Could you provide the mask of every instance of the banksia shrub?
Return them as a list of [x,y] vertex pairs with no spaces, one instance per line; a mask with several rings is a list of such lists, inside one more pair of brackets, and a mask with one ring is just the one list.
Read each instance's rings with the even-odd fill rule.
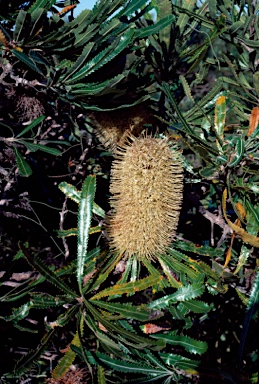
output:
[[134,255],[139,259],[148,258],[153,259],[157,254],[165,252],[174,237],[178,222],[182,199],[183,183],[183,172],[180,152],[170,144],[167,138],[141,137],[137,138],[130,136],[123,146],[118,148],[115,154],[115,159],[112,166],[111,175],[110,191],[112,195],[110,200],[114,213],[109,217],[108,234],[111,240],[111,247],[128,258]]

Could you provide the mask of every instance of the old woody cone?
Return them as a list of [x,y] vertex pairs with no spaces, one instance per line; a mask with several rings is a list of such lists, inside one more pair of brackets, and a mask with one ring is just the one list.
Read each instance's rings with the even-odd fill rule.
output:
[[172,241],[177,227],[182,200],[183,182],[183,172],[181,158],[179,151],[171,146],[167,138],[139,137],[129,136],[127,142],[117,150],[115,159],[112,166],[110,187],[111,197],[111,202],[114,212],[109,219],[108,228],[108,234],[111,240],[111,247],[118,252],[128,257],[135,255],[140,260],[144,258],[153,259],[157,254],[165,252]]

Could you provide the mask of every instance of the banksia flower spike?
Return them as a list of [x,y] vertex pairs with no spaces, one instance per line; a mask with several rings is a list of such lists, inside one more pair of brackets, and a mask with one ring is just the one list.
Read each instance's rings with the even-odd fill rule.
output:
[[165,252],[172,241],[177,227],[182,200],[183,182],[183,170],[180,152],[171,145],[167,138],[139,137],[129,136],[127,141],[116,151],[111,173],[110,191],[112,195],[110,200],[114,211],[109,220],[108,233],[111,240],[111,248],[128,258],[134,255],[140,260],[144,258],[154,259],[157,254]]

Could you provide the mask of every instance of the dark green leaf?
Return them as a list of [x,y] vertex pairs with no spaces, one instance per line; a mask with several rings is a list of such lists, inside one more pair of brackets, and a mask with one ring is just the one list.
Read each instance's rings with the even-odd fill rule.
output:
[[13,147],[16,160],[19,172],[21,176],[23,176],[27,177],[31,175],[32,174],[32,170],[30,166],[25,160],[16,147]]

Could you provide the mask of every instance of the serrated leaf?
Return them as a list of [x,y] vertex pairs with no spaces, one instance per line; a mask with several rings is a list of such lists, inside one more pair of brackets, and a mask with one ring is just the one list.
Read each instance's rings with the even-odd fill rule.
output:
[[21,176],[28,177],[32,174],[32,170],[30,166],[23,157],[15,146],[13,147],[14,151],[15,157],[19,172]]
[[118,313],[124,317],[134,319],[141,321],[145,321],[149,320],[150,315],[150,311],[147,309],[145,305],[135,306],[134,306],[130,304],[124,304],[117,302],[105,302],[97,300],[95,300],[91,302],[99,307],[100,307],[105,309],[111,313]]
[[42,122],[46,117],[45,115],[43,115],[39,116],[39,117],[35,119],[20,132],[20,133],[15,137],[18,138],[22,136],[29,131]]
[[158,369],[151,367],[147,365],[147,366],[136,363],[124,361],[112,358],[110,356],[96,352],[98,359],[111,368],[116,371],[130,373],[128,372],[133,372],[136,374],[147,374],[151,376],[164,374],[168,371],[165,369]]
[[176,26],[178,26],[180,30],[182,33],[189,20],[189,14],[184,10],[191,11],[192,11],[196,3],[196,0],[185,0],[181,2],[182,7],[182,11],[179,16],[177,21]]
[[105,384],[107,383],[105,377],[105,371],[103,367],[99,365],[97,367],[97,374],[98,384]]
[[16,19],[13,35],[13,41],[14,39],[17,43],[20,39],[20,36],[22,32],[24,33],[25,28],[26,30],[26,25],[28,28],[28,24],[30,16],[29,13],[28,13],[22,9],[21,9],[18,14],[17,18]]
[[56,3],[56,0],[36,0],[30,7],[28,11],[30,14],[39,8],[43,8],[47,10],[53,5]]
[[[61,182],[58,187],[66,196],[70,198],[78,204],[80,203],[81,191],[79,191],[73,186],[65,182]],[[99,216],[104,218],[105,216],[105,211],[98,205],[94,202],[93,205],[93,213],[94,213]]]
[[36,144],[28,142],[24,140],[19,140],[19,142],[25,146],[29,151],[34,152],[38,150],[40,150],[47,153],[57,156],[63,155],[62,154],[62,152],[54,148],[51,148],[44,145]]
[[181,346],[187,351],[194,354],[198,354],[200,355],[206,352],[207,348],[208,347],[206,342],[196,340],[190,337],[182,335],[178,335],[174,332],[169,332],[166,334],[158,334],[152,335],[149,337],[162,340],[171,345],[177,345]]
[[31,293],[31,297],[30,304],[31,304],[33,308],[39,308],[37,309],[45,308],[49,308],[53,306],[58,306],[66,304],[70,301],[68,298],[68,300],[61,296],[58,296],[54,297],[50,295],[46,294],[35,293]]
[[21,375],[33,365],[46,349],[54,332],[53,329],[46,334],[44,336],[39,345],[36,349],[32,350],[21,358],[16,364],[15,368],[14,369],[14,373],[17,375]]
[[[139,335],[121,327],[119,322],[117,323],[109,321],[94,307],[90,301],[84,301],[85,306],[93,316],[91,317],[103,325],[102,326],[106,328],[109,332],[117,334],[121,342],[132,346],[137,349],[141,348],[141,349],[151,345],[154,347],[154,340],[148,338],[142,337]],[[155,343],[158,347],[164,346],[163,342],[159,342],[161,341]]]
[[243,330],[241,335],[238,354],[239,356],[239,361],[241,364],[243,352],[248,332],[250,325],[250,323],[252,319],[258,311],[259,305],[259,269],[258,269],[255,277],[251,291],[249,297],[246,314],[243,326]]
[[60,79],[61,82],[65,82],[66,83],[69,78],[70,78],[80,69],[87,59],[90,53],[94,46],[94,43],[92,42],[90,43],[88,43],[84,48],[81,55],[64,76],[64,79],[62,76]]
[[119,37],[108,47],[98,54],[85,65],[78,71],[76,73],[70,80],[66,81],[67,84],[70,85],[89,75],[95,71],[103,66],[114,58],[124,49],[128,46],[133,37],[134,33],[134,29],[129,29],[124,35]]
[[190,300],[182,303],[184,307],[185,307],[189,310],[195,313],[205,313],[209,312],[212,308],[211,305],[208,304],[202,301],[196,300]]
[[95,176],[88,176],[85,180],[83,184],[81,194],[79,206],[78,219],[78,233],[77,256],[77,279],[79,286],[80,293],[82,290],[82,285],[84,273],[84,269],[85,261],[87,254],[87,250],[89,234],[91,223],[93,206],[93,202],[95,193],[96,185],[96,180]]
[[167,295],[148,304],[148,308],[153,309],[162,309],[167,307],[174,303],[178,302],[179,301],[187,301],[195,298],[201,296],[205,289],[205,287],[203,283],[193,283],[195,284],[190,284],[181,288],[178,289],[175,293],[171,295]]
[[44,320],[46,328],[47,329],[53,329],[57,327],[62,327],[66,325],[70,322],[72,318],[74,318],[79,309],[77,304],[70,307],[70,308],[60,315],[58,317],[56,320],[48,322],[46,317]]
[[[60,361],[59,362],[52,373],[52,379],[57,380],[59,380],[63,378],[69,369],[73,362],[76,356],[76,353],[72,350],[70,346],[69,346],[67,351]],[[71,343],[71,344],[75,345],[79,347],[80,346],[80,342],[78,333],[76,333]]]
[[144,27],[136,31],[135,35],[139,38],[144,38],[151,35],[155,34],[159,32],[164,28],[165,28],[169,25],[175,20],[175,16],[171,14],[165,17],[159,21],[152,25],[147,27]]
[[137,281],[132,281],[127,283],[121,284],[116,284],[112,287],[103,290],[103,291],[99,292],[90,299],[91,301],[94,300],[98,300],[103,297],[110,296],[110,295],[135,293],[135,292],[143,290],[149,287],[157,284],[161,284],[162,279],[163,281],[163,276],[150,276]]
[[18,308],[14,309],[13,308],[13,312],[11,316],[1,317],[6,321],[10,321],[17,322],[23,319],[28,316],[29,312],[29,311],[32,307],[32,303],[31,302],[27,302],[27,303]]
[[32,257],[29,251],[24,246],[21,242],[19,242],[19,246],[27,260],[30,265],[34,268],[51,283],[56,286],[61,290],[69,295],[73,297],[77,297],[76,293],[69,288],[61,279],[57,277],[57,275],[38,258],[36,256]]
[[166,364],[170,366],[177,367],[178,369],[182,369],[189,373],[193,374],[197,374],[198,373],[196,369],[197,369],[200,363],[200,361],[193,360],[180,355],[173,354],[169,353],[168,354],[164,353],[159,353],[160,357],[163,361]]
[[43,76],[45,76],[44,75],[40,69],[36,66],[35,62],[24,53],[18,50],[14,49],[11,50],[14,55],[15,56],[29,67],[36,72]]
[[58,187],[66,196],[70,198],[78,204],[80,203],[81,191],[77,190],[74,186],[69,184],[65,182],[61,182]]
[[183,75],[180,75],[179,78],[180,82],[181,82],[186,96],[190,101],[194,102],[193,96],[192,96],[190,87],[187,81]]

